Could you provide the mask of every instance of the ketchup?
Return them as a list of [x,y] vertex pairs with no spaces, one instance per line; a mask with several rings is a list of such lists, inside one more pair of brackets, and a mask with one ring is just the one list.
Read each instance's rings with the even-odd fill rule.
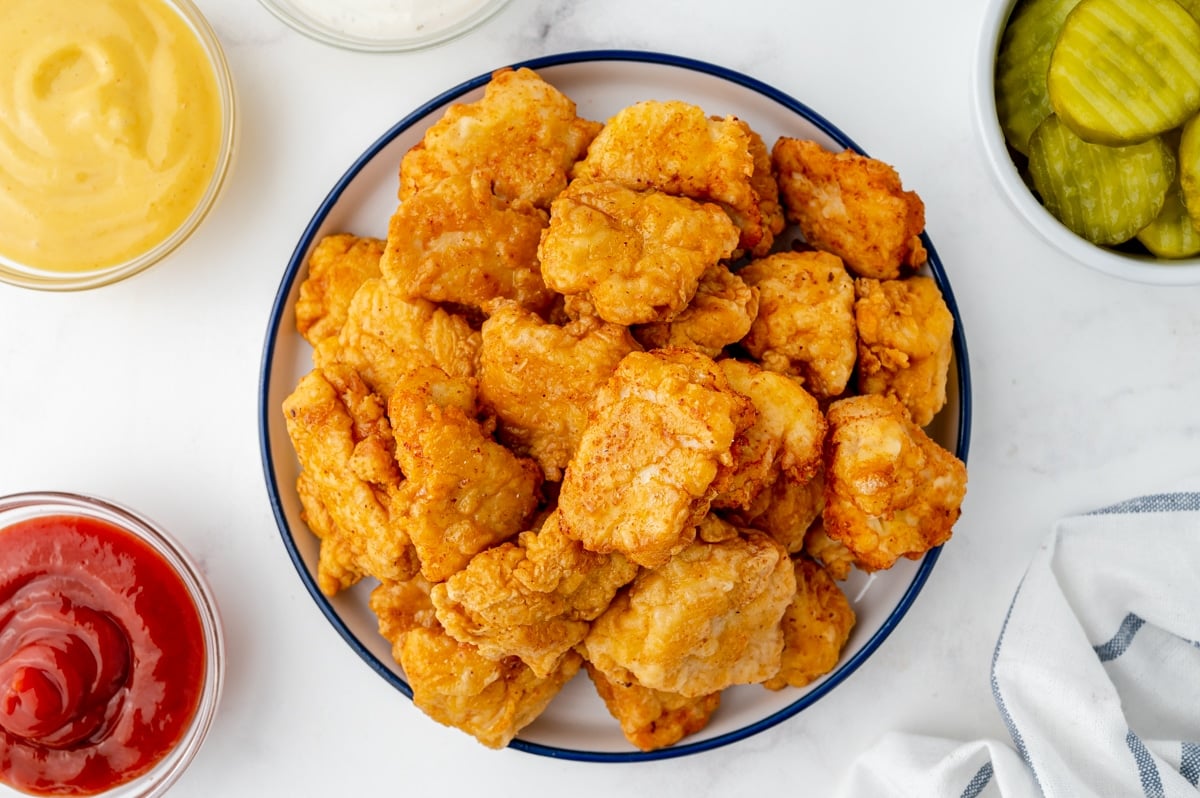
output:
[[133,779],[153,767],[183,737],[197,709],[205,675],[205,644],[200,618],[184,583],[169,564],[145,542],[107,522],[86,516],[56,515],[25,520],[0,530],[0,780],[20,790],[37,794],[91,795]]

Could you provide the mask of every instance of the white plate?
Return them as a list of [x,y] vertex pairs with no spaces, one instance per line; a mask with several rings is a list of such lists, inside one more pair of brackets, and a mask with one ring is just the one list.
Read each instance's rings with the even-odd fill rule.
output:
[[[366,603],[371,586],[363,583],[331,600],[321,594],[315,582],[319,543],[299,519],[300,505],[293,487],[299,470],[279,407],[301,377],[311,369],[311,349],[295,330],[291,312],[312,246],[325,234],[346,231],[383,238],[396,203],[397,169],[402,156],[452,102],[477,100],[489,77],[487,73],[450,90],[408,115],[374,144],[350,167],[317,211],[298,244],[285,272],[272,312],[264,349],[260,388],[260,437],[266,482],[283,541],[309,593],[349,645],[381,676],[411,698],[411,693]],[[892,569],[869,576],[855,572],[843,586],[857,614],[857,624],[835,671],[808,687],[773,692],[756,685],[728,689],[708,728],[672,747],[644,754],[630,746],[583,674],[568,685],[538,720],[522,731],[511,746],[540,755],[598,761],[623,761],[662,758],[702,751],[742,739],[790,717],[829,692],[865,661],[902,619],[935,564],[939,549],[918,561],[902,560]],[[582,116],[603,121],[624,106],[645,99],[678,99],[698,104],[711,114],[733,114],[747,121],[770,144],[780,135],[813,139],[832,149],[860,148],[826,120],[796,100],[751,78],[705,63],[651,53],[600,50],[551,56],[524,63],[576,101]],[[931,242],[925,237],[930,274],[937,280],[956,321],[948,404],[929,429],[934,438],[966,461],[970,424],[970,396],[965,339],[951,288]]]

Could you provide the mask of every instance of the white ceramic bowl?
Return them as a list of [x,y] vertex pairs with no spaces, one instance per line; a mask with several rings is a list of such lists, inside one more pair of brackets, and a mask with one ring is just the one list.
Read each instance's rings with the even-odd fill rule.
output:
[[1053,216],[1041,203],[1023,179],[1004,139],[996,110],[994,80],[995,60],[1000,40],[1016,0],[989,0],[976,53],[972,87],[977,127],[994,178],[1009,202],[1036,232],[1066,255],[1085,265],[1103,273],[1139,283],[1165,285],[1183,285],[1200,284],[1200,258],[1159,259],[1149,255],[1133,254],[1093,244],[1073,233]]

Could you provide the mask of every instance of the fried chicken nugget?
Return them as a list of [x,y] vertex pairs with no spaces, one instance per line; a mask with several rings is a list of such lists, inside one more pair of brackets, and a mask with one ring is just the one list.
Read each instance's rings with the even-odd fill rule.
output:
[[853,312],[854,288],[852,279],[837,256],[816,251],[778,253],[753,262],[739,272],[741,278],[760,292],[759,311],[743,344],[748,353],[767,369],[799,378],[806,389],[819,399],[835,397],[844,392],[855,365],[857,336]]
[[633,330],[634,337],[647,349],[671,346],[696,350],[715,359],[726,346],[742,339],[748,332],[758,312],[758,290],[748,285],[721,262],[706,269],[701,276],[696,292],[687,307],[670,321],[645,324]]
[[635,682],[622,683],[612,680],[585,660],[584,667],[610,714],[618,721],[627,740],[645,752],[672,745],[687,736],[705,728],[720,702],[720,693],[716,692],[697,697],[688,697],[673,693],[646,688]]
[[900,280],[879,280],[860,278],[855,281],[856,298],[855,315],[858,333],[858,386],[860,393],[884,393],[898,398],[918,425],[925,427],[946,403],[946,386],[951,357],[954,320],[934,279],[923,276],[914,276]]
[[508,203],[494,193],[494,182],[487,172],[473,171],[449,176],[404,199],[391,218],[381,271],[391,288],[404,298],[456,303],[480,308],[495,298],[512,299],[534,310],[545,310],[555,297],[542,280],[536,252],[547,219],[545,212],[524,202]]
[[765,532],[786,548],[791,555],[804,550],[808,530],[820,517],[824,502],[824,488],[823,469],[820,465],[809,479],[798,480],[783,472],[765,491],[760,492],[751,505],[745,509],[724,510],[723,514],[734,523],[744,528],[753,528]]
[[437,366],[452,377],[469,379],[475,376],[481,342],[479,332],[473,330],[466,319],[423,299],[405,299],[396,294],[381,278],[366,280],[351,301],[345,322],[337,338],[324,340],[314,351],[314,362],[319,368],[338,363],[354,368],[371,388],[386,401],[391,395],[396,385],[415,369],[424,366]]
[[789,219],[798,225],[805,239],[810,245],[837,255],[859,276],[894,280],[904,268],[921,266],[928,256],[919,237],[925,226],[924,204],[916,193],[903,190],[899,176],[889,164],[847,150],[839,153],[829,152],[813,141],[781,137],[772,149],[772,159]]
[[648,353],[634,352],[625,356],[610,379],[595,396],[577,452],[566,469],[559,497],[560,522],[566,534],[594,552],[620,552],[639,565],[656,568],[694,539],[696,524],[707,512],[722,477],[735,465],[731,448],[735,437],[755,420],[752,402],[730,388],[726,376],[709,357],[685,350],[665,349]]
[[686,308],[696,292],[702,274],[721,259],[731,256],[737,241],[737,229],[718,206],[653,191],[637,191],[615,182],[576,180],[551,204],[550,221],[538,249],[542,276],[549,287],[565,295],[586,294],[598,315],[606,321],[625,325],[670,320]]
[[476,418],[474,389],[467,381],[453,379],[434,366],[413,372],[395,391],[387,405],[396,444],[395,458],[407,478],[411,499],[408,511],[408,532],[419,556],[422,575],[431,582],[440,582],[462,569],[475,554],[523,530],[540,503],[541,470],[533,460],[518,457],[493,439]]
[[584,658],[613,681],[624,684],[635,681],[644,687],[697,698],[736,684],[757,683],[778,674],[784,642],[780,621],[796,590],[793,567],[785,549],[767,535],[752,530],[743,535],[720,543],[694,542],[656,569],[642,570],[628,588],[617,595],[611,606],[594,623],[581,648]]
[[282,408],[289,436],[305,476],[299,486],[309,520],[317,521],[316,535],[323,536],[317,583],[322,591],[331,596],[365,573],[380,579],[404,580],[415,573],[419,563],[406,530],[407,488],[395,460],[390,426],[380,397],[372,393],[352,369],[334,368],[325,370],[316,369],[301,379],[295,390],[284,400]]
[[842,581],[846,579],[856,563],[855,557],[845,544],[832,539],[826,534],[822,520],[818,517],[809,526],[803,540],[803,551],[808,557],[821,564],[825,571],[835,580]]
[[601,123],[577,117],[575,103],[528,68],[497,70],[485,88],[483,98],[476,102],[454,104],[426,132],[423,140],[405,155],[401,163],[399,197],[402,202],[447,177],[481,171],[492,174],[497,197],[503,202],[522,202],[544,209],[567,185],[569,171],[601,128]]
[[497,415],[500,438],[516,451],[533,457],[540,465],[547,480],[558,481],[576,449],[587,420],[587,408],[596,392],[607,380],[625,355],[640,348],[625,326],[611,324],[591,316],[560,326],[544,322],[539,316],[512,303],[491,307],[491,314],[482,326],[482,345],[479,360],[479,395],[484,404]]
[[635,189],[655,189],[669,194],[720,204],[739,228],[738,248],[764,253],[770,249],[774,233],[782,229],[783,219],[778,213],[778,190],[765,155],[766,147],[747,124],[733,116],[710,118],[701,107],[680,101],[645,101],[624,108],[610,118],[588,148],[587,156],[575,166],[572,177],[601,181],[614,181]]
[[755,422],[740,435],[734,446],[736,466],[723,490],[713,501],[714,508],[749,508],[761,492],[769,488],[783,474],[796,483],[808,482],[820,466],[826,422],[816,399],[790,377],[765,370],[752,363],[726,358],[718,363],[733,389],[751,399],[757,414]]
[[574,652],[568,652],[550,676],[539,678],[515,657],[497,661],[482,656],[473,646],[455,641],[438,625],[429,596],[430,584],[419,578],[407,583],[383,583],[371,593],[370,606],[378,617],[380,633],[392,643],[392,651],[412,688],[414,705],[435,721],[465,731],[490,748],[503,748],[519,731],[538,717],[566,682],[578,672],[582,659]]
[[550,515],[538,531],[523,531],[516,542],[504,543],[475,555],[464,569],[433,588],[431,595],[439,620],[454,639],[476,646],[480,653],[491,659],[517,656],[540,678],[553,672],[567,652],[586,637],[591,621],[607,609],[617,590],[635,577],[638,567],[619,554],[600,554],[589,552],[561,532],[555,512]]
[[839,400],[830,406],[826,415],[830,427],[824,455],[826,474],[823,520],[826,535],[845,544],[865,570],[879,570],[891,567],[901,555],[914,560],[949,539],[966,491],[967,472],[963,463],[928,437],[893,396],[864,395]]
[[769,690],[780,690],[787,686],[802,687],[831,671],[836,665],[856,621],[856,616],[848,601],[834,580],[816,563],[803,557],[793,560],[797,591],[783,616],[782,624],[785,641],[780,672],[763,683]]
[[378,277],[385,242],[379,239],[363,238],[350,234],[332,234],[322,238],[314,248],[309,258],[307,276],[301,284],[294,308],[297,331],[313,346],[328,337],[337,335],[345,321],[351,300],[361,284],[369,278]]

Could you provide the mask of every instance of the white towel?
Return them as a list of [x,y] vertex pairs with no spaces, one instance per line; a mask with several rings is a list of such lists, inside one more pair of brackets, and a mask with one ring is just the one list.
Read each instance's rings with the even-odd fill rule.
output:
[[900,733],[888,734],[858,759],[839,793],[846,798],[881,798],[888,796],[975,798],[1169,797],[1198,795],[1200,779],[1200,493],[1171,493],[1134,499],[1090,514],[1062,519],[1037,553],[1017,589],[994,651],[991,680],[993,696],[1012,741],[983,740],[968,743]]

